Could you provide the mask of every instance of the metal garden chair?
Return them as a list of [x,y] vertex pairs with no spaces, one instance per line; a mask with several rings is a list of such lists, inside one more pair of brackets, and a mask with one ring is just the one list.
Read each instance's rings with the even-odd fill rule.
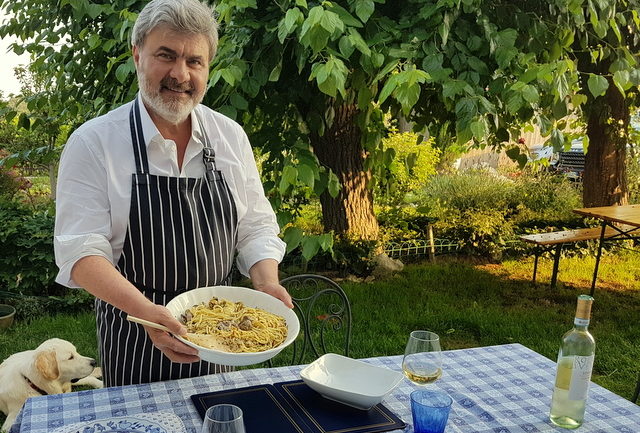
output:
[[291,294],[295,311],[300,321],[300,333],[296,341],[277,356],[274,363],[268,360],[268,365],[296,365],[310,362],[326,353],[337,353],[349,356],[350,345],[351,341],[352,317],[350,303],[344,291],[337,283],[323,276],[308,274],[303,274],[285,278],[280,282]]

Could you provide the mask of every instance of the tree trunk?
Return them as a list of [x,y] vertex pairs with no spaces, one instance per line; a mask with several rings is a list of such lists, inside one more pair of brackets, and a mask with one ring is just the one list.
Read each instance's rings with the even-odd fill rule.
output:
[[321,164],[329,168],[337,175],[342,187],[335,198],[331,197],[326,191],[320,196],[323,218],[323,223],[325,230],[334,232],[349,239],[377,240],[379,235],[379,226],[373,208],[373,192],[368,186],[372,178],[371,172],[363,168],[366,155],[361,143],[361,132],[356,123],[356,117],[359,112],[355,105],[342,105],[335,108],[335,116],[332,124],[325,131],[323,136],[312,135],[311,142],[315,153]]
[[583,200],[584,206],[589,207],[628,204],[628,190],[626,170],[626,147],[628,140],[628,127],[630,119],[629,107],[624,97],[609,78],[609,86],[605,95],[595,99],[589,110],[587,122],[587,134],[589,138],[589,144],[585,157],[585,168],[583,182]]

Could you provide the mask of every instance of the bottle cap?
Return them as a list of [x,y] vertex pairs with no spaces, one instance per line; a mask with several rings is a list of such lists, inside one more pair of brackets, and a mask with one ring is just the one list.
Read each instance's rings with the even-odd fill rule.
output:
[[589,320],[590,318],[591,308],[594,298],[588,295],[579,295],[577,303],[576,318],[584,319]]

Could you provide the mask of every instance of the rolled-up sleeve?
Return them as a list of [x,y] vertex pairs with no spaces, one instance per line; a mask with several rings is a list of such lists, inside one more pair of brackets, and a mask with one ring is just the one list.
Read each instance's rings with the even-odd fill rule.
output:
[[243,275],[248,276],[250,268],[259,261],[266,259],[272,259],[281,262],[286,250],[286,245],[278,236],[280,231],[275,214],[269,202],[265,196],[263,187],[248,139],[242,131],[239,138],[240,148],[244,165],[244,185],[238,185],[238,192],[245,192],[241,195],[246,201],[246,213],[239,216],[238,227],[237,257],[236,262],[238,269]]
[[58,176],[56,196],[56,216],[54,238],[54,248],[56,261],[59,271],[55,281],[69,287],[79,287],[71,278],[71,271],[75,263],[80,259],[87,256],[101,256],[113,263],[113,251],[109,240],[111,236],[111,224],[107,176],[103,158],[93,149],[89,147],[84,137],[74,133],[68,140],[61,158]]

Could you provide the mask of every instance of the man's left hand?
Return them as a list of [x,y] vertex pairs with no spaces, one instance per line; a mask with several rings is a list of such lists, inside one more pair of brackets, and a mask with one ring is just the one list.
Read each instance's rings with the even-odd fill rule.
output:
[[293,305],[291,297],[287,291],[283,286],[278,283],[268,283],[256,288],[256,289],[262,292],[266,293],[279,299],[289,308],[293,308]]

